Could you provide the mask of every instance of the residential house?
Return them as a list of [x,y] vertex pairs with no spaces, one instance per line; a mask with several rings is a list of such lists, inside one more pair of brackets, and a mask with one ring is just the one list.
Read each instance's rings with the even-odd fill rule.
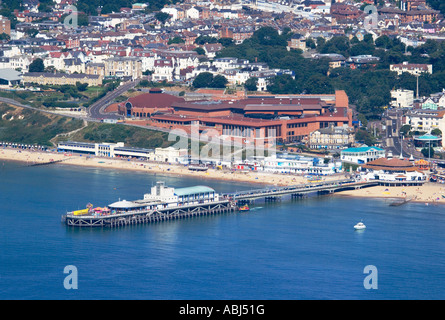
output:
[[105,77],[111,76],[118,77],[129,77],[134,80],[134,79],[138,79],[142,77],[142,60],[138,57],[112,57],[104,60],[105,68]]
[[319,54],[313,54],[312,57],[314,59],[326,59],[329,61],[329,65],[330,69],[336,69],[334,68],[344,67],[345,65],[346,58],[343,55],[334,53],[326,54],[321,54],[317,53]]
[[87,63],[85,67],[85,73],[91,75],[98,75],[102,77],[105,77],[105,64],[103,63],[94,63],[90,62],[92,63]]
[[173,79],[174,67],[173,60],[171,59],[159,59],[154,61],[154,69],[152,75],[152,80],[155,81],[172,81]]
[[420,75],[425,72],[426,73],[432,74],[433,72],[433,66],[430,64],[413,64],[406,62],[401,63],[403,64],[394,64],[390,65],[390,70],[397,72],[399,76],[400,75],[405,72],[409,73],[416,76]]
[[102,85],[103,78],[98,75],[76,74],[53,73],[35,72],[28,73],[23,73],[23,83],[26,84],[33,84],[33,83],[41,85],[74,85],[78,82],[82,83],[86,83],[90,86],[98,86]]
[[370,55],[361,55],[357,56],[353,56],[349,57],[346,61],[346,66],[351,68],[352,69],[368,68],[372,68],[376,66],[380,59],[379,57],[375,57]]
[[287,46],[288,50],[291,49],[299,49],[303,51],[306,51],[306,39],[303,35],[296,33],[294,34],[293,34]]
[[219,43],[214,43],[212,44],[204,44],[202,47],[205,52],[206,56],[211,59],[212,59],[217,55],[215,54],[223,49],[223,46]]

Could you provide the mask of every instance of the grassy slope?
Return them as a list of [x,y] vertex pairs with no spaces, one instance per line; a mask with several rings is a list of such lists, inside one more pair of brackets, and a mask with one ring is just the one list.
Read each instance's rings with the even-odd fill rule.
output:
[[62,116],[47,114],[32,110],[9,106],[5,104],[0,104],[0,141],[28,144],[34,144],[52,146],[50,140],[60,133],[64,133],[72,131],[83,126],[83,121]]
[[[28,144],[35,144],[52,146],[50,140],[54,138],[57,134],[70,132],[83,126],[83,121],[62,116],[43,113],[36,111],[0,104],[0,141]],[[67,137],[58,137],[56,141],[70,140],[82,142],[124,142],[126,146],[146,148],[165,147],[175,144],[175,141],[168,141],[168,134],[147,129],[115,124],[89,123],[87,127]]]

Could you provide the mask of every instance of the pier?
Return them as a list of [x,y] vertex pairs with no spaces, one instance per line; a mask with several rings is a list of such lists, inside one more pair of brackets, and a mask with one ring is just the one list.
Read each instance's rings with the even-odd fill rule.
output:
[[238,209],[234,201],[225,200],[211,203],[174,207],[155,210],[142,210],[138,212],[125,213],[121,213],[103,216],[85,215],[76,216],[67,214],[62,216],[62,222],[66,223],[68,226],[83,227],[111,227],[111,228],[129,225],[152,223],[191,218],[199,216],[212,215],[236,211]]
[[199,216],[212,215],[238,211],[241,205],[251,203],[258,199],[262,199],[266,202],[276,202],[281,201],[284,196],[289,196],[292,198],[298,198],[305,197],[312,193],[320,195],[333,193],[346,190],[357,189],[380,185],[379,181],[358,182],[353,179],[344,179],[335,181],[311,183],[293,186],[258,189],[232,193],[220,194],[217,201],[210,201],[203,203],[183,204],[173,206],[169,204],[162,208],[158,207],[152,210],[144,209],[139,209],[128,211],[122,210],[112,214],[102,215],[87,214],[77,215],[70,213],[62,216],[62,222],[69,226],[82,227],[117,227],[131,225],[150,223],[190,218]]
[[263,199],[267,202],[273,202],[280,201],[283,196],[289,195],[293,198],[303,197],[308,195],[311,193],[324,194],[328,194],[341,191],[357,189],[380,185],[379,181],[358,182],[354,179],[346,179],[342,180],[338,180],[325,182],[310,183],[292,186],[260,189],[223,194],[222,197],[230,198],[238,202],[248,203],[257,199]]

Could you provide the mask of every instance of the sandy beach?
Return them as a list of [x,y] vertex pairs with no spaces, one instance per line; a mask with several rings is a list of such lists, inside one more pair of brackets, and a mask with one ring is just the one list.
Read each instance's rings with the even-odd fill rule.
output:
[[[25,162],[28,165],[53,161],[60,161],[59,163],[65,165],[72,165],[96,167],[124,170],[136,170],[149,173],[201,177],[208,179],[216,179],[230,181],[246,182],[256,184],[284,186],[306,183],[307,179],[300,175],[276,174],[261,172],[249,172],[209,169],[205,172],[193,171],[182,165],[176,165],[165,163],[158,163],[136,160],[98,157],[83,155],[82,156],[63,153],[45,152],[5,148],[0,150],[0,159]],[[341,179],[345,175],[335,175],[337,176],[322,177],[325,181]]]
[[[54,161],[60,161],[59,163],[65,165],[73,165],[105,168],[113,170],[136,170],[153,174],[159,174],[201,177],[208,179],[215,179],[256,184],[284,186],[307,183],[307,179],[303,175],[276,174],[261,172],[246,172],[209,169],[205,172],[190,171],[187,167],[180,165],[176,165],[135,160],[108,158],[97,157],[82,155],[82,156],[63,153],[45,152],[5,148],[0,150],[0,159],[24,162],[29,165]],[[339,192],[335,195],[362,197],[395,199],[408,199],[412,201],[430,203],[441,203],[445,204],[445,198],[441,197],[445,194],[445,185],[436,183],[427,183],[423,186],[403,187],[391,187],[379,186]],[[345,175],[337,175],[333,176],[328,176],[321,178],[325,181],[341,179]]]
[[445,185],[436,183],[426,183],[422,186],[402,187],[391,187],[379,186],[366,188],[358,190],[350,190],[337,193],[338,195],[347,196],[352,196],[372,198],[403,199],[407,199],[413,202],[436,203],[440,203],[445,204],[445,199],[441,196],[445,194]]

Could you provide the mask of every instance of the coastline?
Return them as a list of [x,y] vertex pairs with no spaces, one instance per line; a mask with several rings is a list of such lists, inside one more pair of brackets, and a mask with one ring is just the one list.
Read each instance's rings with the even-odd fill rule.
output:
[[[0,160],[13,161],[18,161],[29,165],[47,163],[51,161],[56,161],[62,165],[69,165],[84,166],[120,170],[129,170],[145,172],[153,174],[159,174],[189,176],[245,183],[251,183],[259,185],[271,185],[284,186],[307,183],[307,179],[301,175],[274,174],[272,173],[248,171],[250,172],[210,169],[204,172],[189,170],[186,166],[166,163],[159,163],[135,160],[99,157],[83,155],[73,155],[65,153],[48,152],[6,148],[0,150]],[[339,176],[322,177],[326,181],[339,179]]]
[[347,197],[376,198],[391,200],[395,202],[401,202],[401,200],[406,200],[410,202],[430,204],[445,204],[445,199],[441,195],[445,195],[445,185],[428,182],[421,186],[417,186],[407,187],[403,186],[397,187],[378,186],[360,189],[361,190],[349,190],[336,193],[336,195]]
[[[307,183],[307,179],[301,175],[294,175],[276,174],[264,172],[255,172],[251,171],[247,172],[210,169],[204,172],[194,171],[188,170],[187,166],[142,161],[138,160],[119,159],[61,153],[2,148],[0,151],[0,160],[13,161],[18,161],[29,165],[47,163],[51,161],[57,161],[57,164],[82,166],[102,168],[116,170],[128,170],[139,171],[154,174],[189,176],[245,183],[251,183],[257,185],[267,185],[286,186]],[[441,197],[445,194],[445,185],[434,183],[426,183],[422,186],[404,187],[391,187],[379,186],[371,187],[355,190],[342,191],[334,194],[338,196],[372,198],[391,199],[400,201],[402,199],[408,199],[412,202],[433,203],[445,204],[445,198]],[[344,175],[336,175],[322,177],[323,181],[335,180],[344,177]]]

